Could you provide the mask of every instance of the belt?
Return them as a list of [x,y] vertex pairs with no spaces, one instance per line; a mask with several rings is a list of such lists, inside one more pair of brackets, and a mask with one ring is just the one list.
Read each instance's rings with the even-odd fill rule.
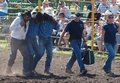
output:
[[82,40],[80,39],[70,39],[73,40]]
[[51,37],[45,36],[41,36],[40,37],[45,38],[49,38]]

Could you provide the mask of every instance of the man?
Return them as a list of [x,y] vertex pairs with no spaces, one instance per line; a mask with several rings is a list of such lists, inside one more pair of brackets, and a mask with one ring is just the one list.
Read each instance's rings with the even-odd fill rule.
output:
[[19,49],[23,57],[23,75],[27,76],[26,77],[31,75],[31,73],[29,69],[30,69],[30,55],[28,50],[27,47],[25,40],[26,34],[28,29],[29,21],[31,17],[31,12],[27,10],[25,10],[25,12],[19,16],[15,18],[15,19],[10,26],[11,36],[10,44],[11,48],[10,56],[9,57],[7,67],[6,74],[12,74],[11,68],[13,65],[16,58],[17,52],[18,48]]
[[40,53],[39,46],[37,40],[38,38],[35,37],[38,35],[39,25],[40,27],[40,22],[39,22],[42,18],[43,14],[40,12],[33,12],[32,15],[32,17],[29,22],[29,27],[26,35],[26,39],[25,39],[27,43],[27,45],[30,55],[30,64],[31,62],[30,66],[31,64],[30,69],[33,74],[33,75],[37,75],[37,72],[33,70],[32,72],[32,64],[34,57],[34,56],[38,55],[39,57]]
[[106,0],[102,0],[102,4],[101,2],[97,10],[97,12],[101,13],[101,14],[106,12],[106,11],[110,9],[110,3]]
[[60,1],[58,5],[58,6],[55,16],[58,16],[60,12],[61,13],[64,13],[65,17],[66,18],[70,18],[71,13],[69,9],[66,5],[64,1]]
[[46,51],[46,56],[47,54],[45,64],[44,75],[50,76],[48,75],[52,75],[54,74],[50,72],[50,68],[53,54],[52,51],[52,36],[51,38],[53,29],[58,30],[60,26],[57,22],[57,21],[54,20],[54,18],[45,13],[44,13],[42,18],[44,18],[40,23],[38,34],[39,38],[38,43],[39,41],[39,45],[40,55],[37,55],[34,57],[32,70],[35,71],[36,65],[37,65],[39,61],[42,57],[44,55],[45,49]]
[[[68,23],[66,27],[62,33],[58,43],[58,46],[62,45],[60,44],[63,37],[66,32],[69,32],[70,36],[69,40],[72,48],[73,48],[72,56],[71,57],[66,66],[66,72],[69,73],[73,73],[71,69],[75,61],[77,60],[79,65],[81,74],[84,75],[87,73],[87,70],[86,70],[81,58],[82,57],[80,49],[81,49],[81,38],[83,38],[83,41],[86,42],[84,37],[83,28],[84,30],[84,25],[82,21],[80,19],[80,15],[82,15],[78,12],[76,13],[75,14],[75,15],[72,21]],[[86,46],[86,43],[85,44]]]

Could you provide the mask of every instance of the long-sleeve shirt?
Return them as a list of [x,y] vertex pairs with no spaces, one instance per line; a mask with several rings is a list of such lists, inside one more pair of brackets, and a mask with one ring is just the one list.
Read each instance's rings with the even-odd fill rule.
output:
[[32,17],[29,22],[29,28],[27,32],[26,36],[32,37],[32,38],[37,36],[38,35],[38,31],[40,24],[41,23],[35,23],[34,19]]
[[16,39],[22,40],[23,39],[24,40],[26,36],[26,35],[28,28],[29,22],[30,21],[26,22],[26,29],[25,31],[25,27],[20,25],[20,23],[22,20],[22,16],[17,16],[19,17],[16,17],[10,26],[11,36],[12,37]]
[[[5,0],[4,2],[0,3],[0,8],[1,6],[0,11],[1,12],[8,13],[8,4]],[[4,7],[2,6],[7,5]]]
[[50,20],[45,20],[44,22],[40,23],[39,31],[38,32],[38,36],[42,36],[51,37],[52,35],[53,29],[58,30],[60,26],[59,24],[54,24],[49,21]]

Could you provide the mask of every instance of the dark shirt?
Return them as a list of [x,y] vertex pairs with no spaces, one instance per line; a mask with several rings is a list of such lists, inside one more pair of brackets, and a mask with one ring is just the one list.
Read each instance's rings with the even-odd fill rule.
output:
[[75,22],[73,19],[71,22],[69,22],[64,30],[64,32],[69,32],[70,36],[69,40],[71,41],[72,40],[79,40],[77,39],[81,40],[84,27],[84,25],[82,21],[80,20],[79,22]]
[[[100,20],[101,14],[99,13],[94,13],[94,21]],[[87,18],[92,18],[92,12],[89,13]]]
[[106,23],[103,27],[104,31],[105,29],[104,41],[105,43],[116,44],[116,33],[118,32],[117,29],[116,25],[114,23],[110,24]]
[[32,37],[36,37],[38,35],[38,31],[40,24],[41,23],[35,23],[34,19],[32,17],[29,22],[29,26],[26,36]]
[[38,32],[38,36],[42,36],[51,37],[52,35],[53,29],[58,30],[60,26],[59,24],[54,24],[49,21],[50,20],[46,20],[42,23],[40,23],[39,31]]

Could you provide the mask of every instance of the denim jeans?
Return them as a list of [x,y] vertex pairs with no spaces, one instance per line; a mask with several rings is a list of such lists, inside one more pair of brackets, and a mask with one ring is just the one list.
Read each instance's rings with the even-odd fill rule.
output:
[[50,66],[52,59],[52,54],[53,56],[52,49],[52,38],[50,37],[39,37],[39,47],[40,55],[39,56],[37,55],[34,57],[33,70],[35,70],[35,68],[38,62],[42,57],[44,55],[45,49],[46,51],[46,55],[47,53],[45,64],[45,70],[43,71],[49,72]]
[[8,66],[11,67],[12,67],[16,58],[18,48],[21,53],[23,57],[23,72],[29,72],[30,71],[29,67],[30,69],[30,55],[27,47],[26,42],[25,40],[19,40],[11,37],[10,43],[11,47],[11,50],[10,55],[8,61]]
[[105,62],[103,66],[103,69],[110,70],[111,70],[112,59],[113,60],[115,56],[115,54],[116,44],[103,43],[105,44],[105,48],[107,49],[108,53],[108,57]]
[[39,46],[37,40],[37,38],[35,37],[31,38],[33,37],[28,37],[27,35],[26,40],[28,49],[31,56],[30,62],[31,62],[30,70],[31,69],[32,70],[33,63],[34,55],[36,56],[40,56],[40,51]]
[[81,56],[82,58],[81,52],[80,48],[81,50],[81,40],[71,40],[70,42],[71,46],[73,49],[72,55],[69,60],[66,66],[66,69],[71,69],[75,61],[77,60],[78,63],[80,68],[80,72],[83,70],[85,70],[85,67],[83,61],[82,63],[82,59]]

